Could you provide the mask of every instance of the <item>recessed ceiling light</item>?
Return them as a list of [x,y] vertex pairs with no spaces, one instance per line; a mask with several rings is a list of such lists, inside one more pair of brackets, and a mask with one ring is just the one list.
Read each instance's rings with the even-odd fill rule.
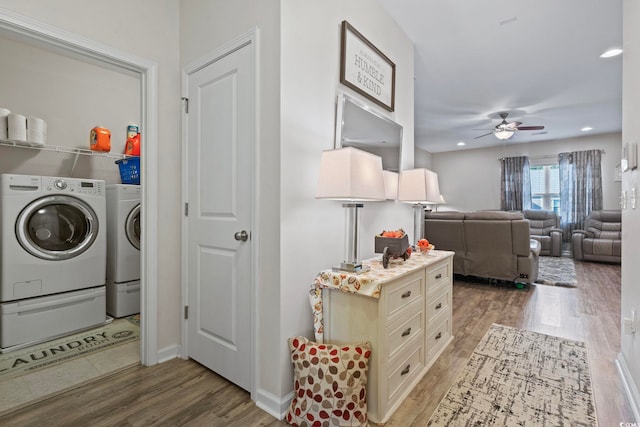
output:
[[607,58],[614,57],[621,54],[623,52],[622,49],[618,48],[613,48],[606,51],[599,56],[602,58]]
[[593,130],[593,128],[589,126],[585,126],[587,127],[584,127],[580,130],[584,132]]
[[466,145],[465,142],[461,141],[457,143],[457,146],[464,146]]

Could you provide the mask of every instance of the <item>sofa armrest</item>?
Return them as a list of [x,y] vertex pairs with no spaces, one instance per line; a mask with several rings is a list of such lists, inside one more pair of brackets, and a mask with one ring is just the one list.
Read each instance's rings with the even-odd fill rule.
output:
[[550,233],[552,233],[556,232],[561,234],[562,236],[563,230],[561,228],[557,228],[555,227],[550,229]]
[[563,234],[561,229],[552,228],[550,233],[551,241],[550,251],[550,255],[553,256],[560,257],[561,255],[562,238]]
[[572,233],[571,240],[573,255],[574,260],[583,260],[584,256],[583,251],[583,241],[587,234],[584,230],[574,230]]

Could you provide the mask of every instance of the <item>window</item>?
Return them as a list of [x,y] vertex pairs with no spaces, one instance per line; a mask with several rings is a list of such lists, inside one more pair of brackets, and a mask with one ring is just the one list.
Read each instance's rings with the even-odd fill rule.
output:
[[532,201],[532,209],[540,209],[553,211],[559,215],[560,205],[560,195],[559,166],[556,164],[552,165],[530,166],[531,189]]

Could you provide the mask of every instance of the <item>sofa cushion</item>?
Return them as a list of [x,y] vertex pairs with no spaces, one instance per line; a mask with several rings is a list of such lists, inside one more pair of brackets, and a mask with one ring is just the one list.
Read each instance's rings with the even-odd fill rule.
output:
[[[464,237],[466,249],[465,271],[470,272],[474,275],[481,277],[488,277],[507,280],[513,280],[517,269],[517,260],[512,248],[514,244],[511,223],[503,220],[474,220],[464,219]],[[525,243],[528,251],[529,245],[528,236]]]
[[467,220],[520,220],[524,218],[524,215],[520,212],[491,211],[478,211],[474,212],[464,213],[464,219]]
[[585,221],[585,229],[588,237],[599,239],[621,240],[621,211],[611,210],[607,211],[593,211]]
[[446,211],[442,212],[425,212],[425,219],[430,219],[451,220],[461,220],[465,218],[465,214],[460,212],[454,211]]

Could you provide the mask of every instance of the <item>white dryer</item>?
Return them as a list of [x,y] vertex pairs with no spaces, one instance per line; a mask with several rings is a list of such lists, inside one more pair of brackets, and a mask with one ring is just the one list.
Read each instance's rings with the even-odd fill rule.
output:
[[114,184],[106,186],[107,222],[107,311],[113,317],[122,317],[140,312],[140,279],[141,197],[141,189],[139,185],[121,184]]
[[[40,340],[105,322],[106,314],[104,287],[106,280],[106,215],[105,182],[99,180],[2,174],[0,178],[0,323],[4,332],[0,334],[0,347],[5,348],[26,342]],[[66,320],[71,316],[72,325]]]

